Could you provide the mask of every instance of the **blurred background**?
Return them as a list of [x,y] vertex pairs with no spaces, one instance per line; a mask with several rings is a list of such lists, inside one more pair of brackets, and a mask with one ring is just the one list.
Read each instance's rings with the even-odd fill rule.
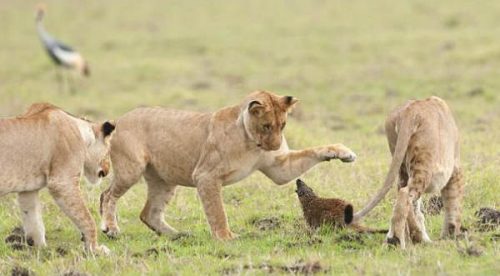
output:
[[[135,107],[156,105],[202,111],[212,111],[227,105],[238,104],[245,95],[255,90],[263,89],[297,97],[301,100],[285,130],[290,146],[297,148],[340,142],[353,149],[360,159],[353,164],[327,163],[312,170],[303,177],[319,194],[349,199],[359,208],[382,183],[390,161],[383,128],[384,117],[393,108],[407,100],[437,95],[446,100],[454,112],[462,135],[462,149],[467,181],[464,219],[469,224],[474,221],[474,212],[481,206],[499,206],[500,126],[500,1],[388,1],[263,0],[249,1],[194,1],[190,0],[146,1],[117,0],[99,1],[45,1],[46,15],[43,23],[48,32],[81,53],[89,63],[91,75],[87,78],[69,71],[64,73],[72,80],[73,90],[60,89],[55,66],[44,51],[35,29],[35,11],[38,1],[0,1],[0,116],[20,115],[32,102],[46,101],[93,120],[114,119]],[[272,213],[299,220],[298,204],[291,185],[277,187],[259,173],[226,190],[225,196],[230,222],[238,232],[244,232],[250,218]],[[174,226],[208,232],[194,189],[180,189],[167,213]],[[123,220],[137,223],[137,231],[150,234],[149,230],[137,221],[144,198],[144,184],[126,195],[126,202],[138,202],[122,212]],[[387,228],[392,200],[386,200],[373,214],[370,223]],[[10,195],[0,211],[5,230],[18,218],[15,207],[10,207],[16,197]],[[101,188],[87,190],[89,204],[96,215],[97,199]],[[431,236],[438,237],[441,217],[430,219]],[[69,226],[64,226],[70,234],[75,231]]]

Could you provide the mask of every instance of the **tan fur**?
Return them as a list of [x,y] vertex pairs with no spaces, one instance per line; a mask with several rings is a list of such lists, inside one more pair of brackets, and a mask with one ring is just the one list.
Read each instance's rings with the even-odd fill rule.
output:
[[2,169],[0,173],[0,196],[9,193],[18,193],[18,201],[21,209],[26,240],[36,246],[46,246],[44,226],[41,215],[41,207],[38,195],[39,190],[46,187],[62,210],[77,226],[85,238],[87,250],[98,253],[105,253],[109,251],[106,247],[98,245],[96,228],[95,223],[84,203],[79,186],[80,175],[83,169],[87,179],[92,182],[96,182],[101,177],[106,175],[109,170],[108,158],[109,146],[109,135],[105,135],[101,129],[102,124],[96,124],[73,116],[50,104],[41,103],[32,105],[25,114],[14,118],[0,120],[0,162]]
[[437,97],[432,97],[425,100],[411,101],[393,111],[386,120],[386,132],[393,160],[384,185],[378,193],[364,209],[355,214],[355,220],[359,220],[378,204],[392,186],[399,174],[399,189],[387,241],[393,243],[400,243],[401,247],[405,247],[405,236],[407,227],[413,242],[431,242],[426,232],[424,222],[424,218],[421,208],[421,194],[441,191],[445,208],[445,220],[442,235],[443,237],[458,234],[460,229],[461,203],[463,195],[463,179],[460,166],[460,159],[458,131],[450,109],[443,100]]
[[239,105],[224,108],[212,113],[200,113],[160,108],[138,108],[126,114],[117,121],[117,129],[111,145],[111,157],[114,170],[114,177],[111,185],[101,196],[102,229],[110,236],[116,235],[119,231],[116,219],[116,202],[143,174],[148,185],[148,198],[140,217],[142,221],[157,233],[177,236],[177,232],[163,220],[163,211],[178,185],[197,188],[203,206],[214,237],[221,240],[227,240],[235,237],[229,228],[222,202],[221,190],[223,186],[237,182],[258,169],[277,184],[284,184],[299,176],[319,162],[337,159],[347,162],[355,161],[355,154],[345,146],[338,144],[295,151],[289,149],[282,133],[287,117],[287,113],[298,101],[292,97],[275,95],[269,92],[259,91],[251,94]]

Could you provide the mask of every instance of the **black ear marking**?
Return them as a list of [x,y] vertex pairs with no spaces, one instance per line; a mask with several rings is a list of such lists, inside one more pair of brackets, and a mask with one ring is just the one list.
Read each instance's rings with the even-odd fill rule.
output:
[[285,103],[289,105],[290,104],[292,103],[293,97],[291,96],[286,96],[285,99]]
[[104,122],[102,126],[102,130],[104,137],[108,136],[109,135],[114,131],[115,127],[116,126],[107,121],[105,122]]

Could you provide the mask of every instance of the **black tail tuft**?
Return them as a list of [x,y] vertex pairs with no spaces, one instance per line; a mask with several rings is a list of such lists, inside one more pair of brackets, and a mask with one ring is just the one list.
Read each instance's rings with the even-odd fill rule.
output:
[[346,224],[350,224],[353,220],[353,206],[351,204],[347,204],[344,210],[344,221]]

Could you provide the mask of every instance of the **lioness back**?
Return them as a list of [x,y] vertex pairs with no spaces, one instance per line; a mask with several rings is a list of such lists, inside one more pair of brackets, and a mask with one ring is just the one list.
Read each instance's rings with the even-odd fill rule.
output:
[[191,185],[191,175],[197,163],[201,149],[208,136],[208,128],[211,114],[169,109],[157,107],[136,108],[117,119],[116,132],[111,142],[111,157],[113,164],[125,161],[143,162],[147,164],[164,178],[178,185]]
[[[455,167],[459,165],[458,130],[455,122],[450,110],[445,102],[437,97],[431,97],[424,100],[412,101],[407,105],[391,114],[388,119],[394,124],[403,117],[408,117],[415,118],[415,133],[411,136],[406,154],[406,163],[408,167],[419,166],[419,164],[411,164],[412,160],[427,160],[427,165],[432,173],[432,184],[429,188],[438,190],[445,186]],[[388,131],[394,132],[396,128],[389,128]]]
[[72,115],[55,106],[45,103],[35,103],[25,113],[17,117],[0,120],[0,192],[0,196],[9,193],[18,193],[18,203],[21,210],[25,240],[29,246],[45,246],[46,242],[39,191],[47,186],[50,194],[63,212],[75,223],[85,242],[86,249],[94,253],[109,254],[109,248],[98,244],[95,223],[81,195],[79,184],[82,174],[92,183],[96,183],[109,173],[109,141],[115,126],[111,122],[96,123]]
[[[55,154],[57,154],[56,148],[59,143],[64,142],[69,147],[74,147],[78,140],[78,130],[70,124],[64,112],[48,104],[36,104],[23,115],[14,118],[0,119],[0,163],[2,167],[0,171],[0,195],[9,192],[15,192],[38,189],[48,173],[47,169],[49,168]],[[76,146],[73,150],[80,151]]]

